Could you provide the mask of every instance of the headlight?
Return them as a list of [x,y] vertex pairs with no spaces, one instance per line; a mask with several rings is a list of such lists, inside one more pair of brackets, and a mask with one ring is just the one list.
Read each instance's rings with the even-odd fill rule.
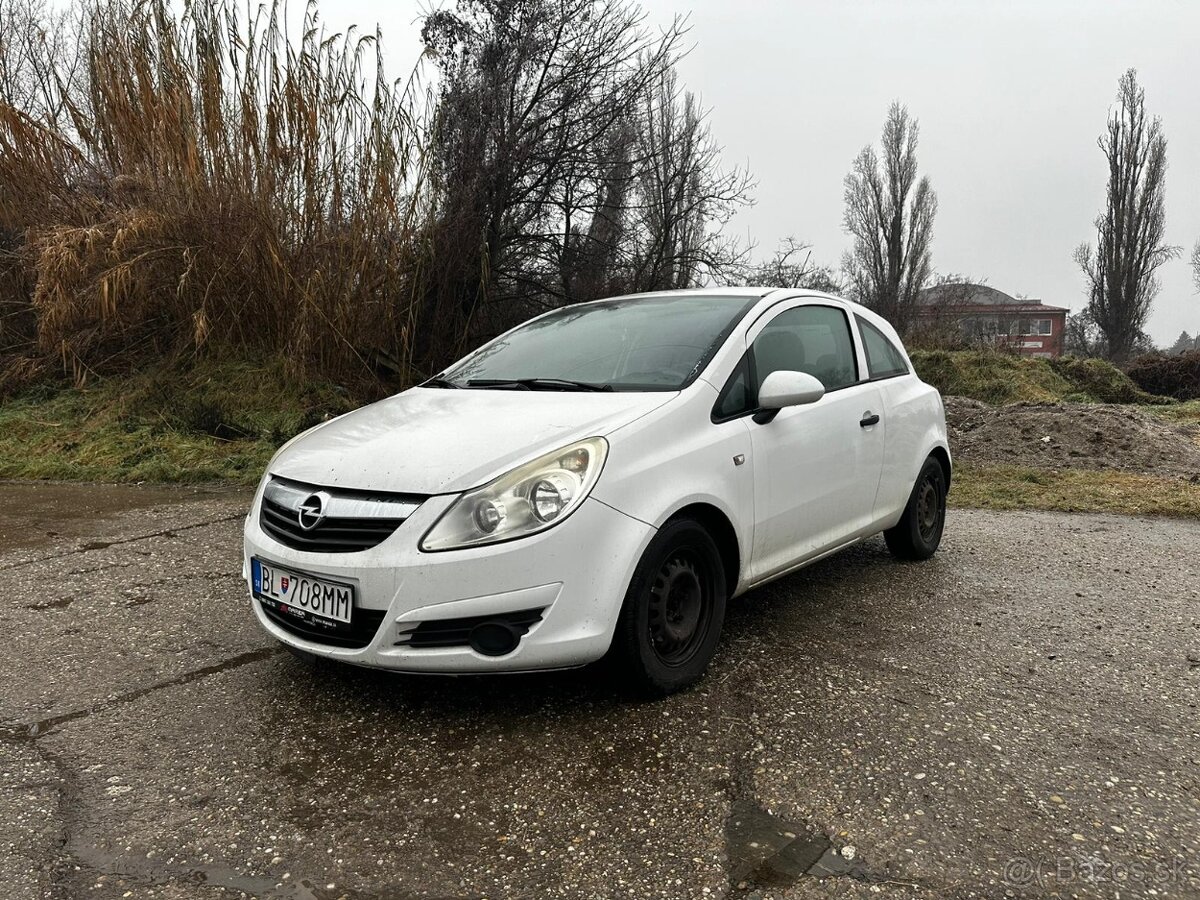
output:
[[596,483],[606,457],[608,446],[604,438],[596,437],[584,440],[538,458],[503,475],[487,485],[464,494],[453,503],[426,534],[420,544],[420,549],[427,551],[448,550],[509,540],[543,531],[564,520],[581,504]]

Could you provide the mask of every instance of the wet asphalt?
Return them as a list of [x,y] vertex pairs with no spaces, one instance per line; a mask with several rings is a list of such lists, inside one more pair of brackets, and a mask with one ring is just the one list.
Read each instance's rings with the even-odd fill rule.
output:
[[445,679],[306,665],[278,649],[254,624],[240,577],[239,534],[248,494],[160,489],[7,485],[0,492],[0,880],[2,898],[108,898],[825,897],[1198,897],[1200,884],[1200,522],[952,510],[942,551],[926,564],[899,564],[877,538],[735,601],[717,661],[700,687],[659,704],[623,700],[596,668],[547,675]]

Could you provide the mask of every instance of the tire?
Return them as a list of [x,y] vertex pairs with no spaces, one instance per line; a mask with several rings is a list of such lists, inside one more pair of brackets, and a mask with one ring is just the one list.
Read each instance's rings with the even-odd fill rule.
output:
[[649,544],[634,573],[621,610],[609,658],[626,687],[641,697],[662,697],[692,685],[701,678],[715,652],[725,614],[727,585],[719,550],[709,533],[696,521],[684,518],[667,522]]
[[936,459],[930,457],[926,461],[918,477],[902,516],[896,526],[884,532],[885,542],[893,555],[900,560],[924,560],[932,556],[939,546],[945,523],[947,486],[944,471]]

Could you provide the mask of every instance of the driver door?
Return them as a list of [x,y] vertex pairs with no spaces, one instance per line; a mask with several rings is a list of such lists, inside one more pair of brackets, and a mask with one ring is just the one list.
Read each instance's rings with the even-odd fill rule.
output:
[[768,422],[749,420],[754,471],[755,521],[752,578],[761,580],[845,543],[870,526],[883,463],[886,426],[880,388],[862,375],[847,312],[839,306],[813,303],[793,305],[773,313],[749,332],[749,355],[755,391],[769,373],[778,370],[802,371],[819,379],[827,391],[817,403],[780,409]]

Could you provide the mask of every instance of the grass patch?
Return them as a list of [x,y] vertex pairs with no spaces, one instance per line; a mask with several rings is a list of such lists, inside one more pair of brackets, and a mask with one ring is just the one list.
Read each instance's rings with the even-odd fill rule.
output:
[[962,396],[997,405],[1019,402],[1054,402],[1058,401],[1151,404],[1172,402],[1146,393],[1116,367],[1102,360],[1065,358],[1051,360],[1020,357],[1013,354],[984,350],[959,351],[917,350],[910,354],[918,375],[946,395]]
[[1186,424],[1200,424],[1200,399],[1177,403],[1152,405],[1143,407],[1143,411],[1169,421]]
[[[121,378],[102,379],[80,389],[63,385],[39,385],[0,400],[0,478],[32,480],[185,483],[219,482],[255,484],[279,444],[326,418],[352,409],[369,399],[332,384],[288,378],[281,359],[270,359],[258,364],[240,360],[197,360]],[[958,465],[950,503],[957,507],[1103,512],[1200,517],[1200,485],[1179,479],[1110,471],[1070,470],[1059,471],[1009,466],[979,467]],[[1171,421],[1200,422],[1200,401],[1143,407],[1148,411]],[[1017,392],[1022,399],[1034,399],[1039,391],[1066,390],[1058,381],[1025,379]],[[974,381],[977,386],[1011,369],[1006,364],[1037,362],[988,353],[1005,361]],[[957,369],[967,363],[953,358],[936,364]],[[924,353],[926,358],[961,354]]]
[[1076,512],[1096,512],[1200,518],[1200,484],[1181,479],[1106,470],[1050,470],[1013,466],[958,466],[955,470],[949,501],[954,507],[1005,510],[1025,509]]
[[226,482],[249,484],[256,482],[278,445],[328,416],[347,411],[358,404],[346,391],[329,384],[296,381],[287,377],[281,360],[263,362],[196,360],[185,369],[166,367],[134,376],[101,380],[87,387],[37,386],[0,402],[0,478],[129,482]]

